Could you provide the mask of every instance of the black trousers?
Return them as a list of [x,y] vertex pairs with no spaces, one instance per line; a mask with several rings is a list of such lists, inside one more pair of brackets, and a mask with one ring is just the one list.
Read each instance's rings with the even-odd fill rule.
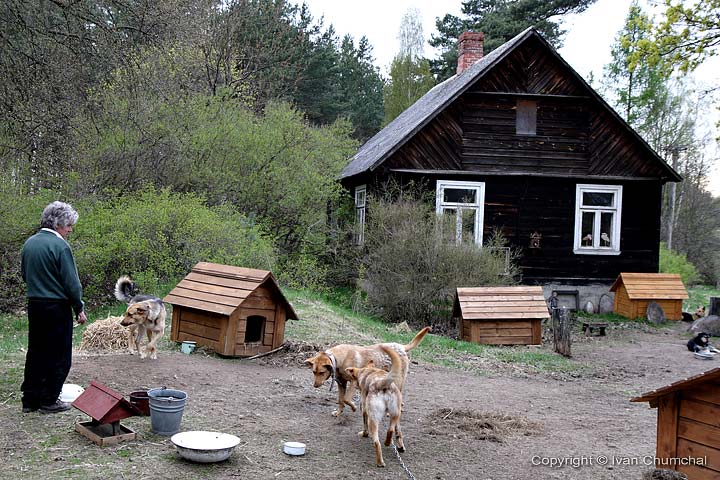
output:
[[23,407],[37,408],[41,406],[53,404],[58,398],[70,370],[72,357],[73,312],[69,302],[59,301],[41,301],[29,300],[28,305],[28,318],[29,322],[28,345],[24,374],[24,380],[21,386]]

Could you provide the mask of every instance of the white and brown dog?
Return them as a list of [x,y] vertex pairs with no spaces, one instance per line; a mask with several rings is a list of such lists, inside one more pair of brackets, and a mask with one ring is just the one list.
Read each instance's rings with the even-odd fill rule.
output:
[[391,367],[389,372],[374,366],[372,359],[367,366],[362,368],[348,367],[347,372],[360,387],[363,419],[363,430],[358,434],[363,437],[371,436],[374,446],[377,467],[385,467],[379,436],[379,428],[386,414],[389,416],[389,425],[385,437],[385,445],[390,446],[394,433],[397,444],[397,449],[400,453],[405,451],[403,437],[400,425],[400,421],[402,406],[402,386],[404,379],[404,363],[397,350],[383,343],[379,347],[391,360]]
[[356,412],[357,408],[351,400],[355,390],[355,384],[347,369],[351,367],[363,368],[372,360],[376,367],[381,367],[386,370],[390,370],[390,360],[382,346],[392,349],[398,353],[400,359],[401,377],[397,379],[396,383],[401,390],[409,368],[408,352],[417,346],[431,329],[430,327],[425,327],[417,333],[410,343],[405,345],[394,343],[375,344],[370,346],[361,346],[346,344],[338,345],[305,360],[305,364],[312,369],[314,377],[314,387],[318,388],[324,384],[326,380],[331,379],[331,390],[334,381],[338,383],[338,408],[333,412],[333,416],[339,416],[343,411],[345,404]]
[[[136,287],[133,281],[127,276],[122,276],[116,282],[114,291],[116,299],[129,303],[120,325],[129,326],[128,335],[128,350],[132,354],[136,351],[140,354],[141,358],[145,358],[149,355],[152,360],[157,359],[157,343],[164,334],[166,314],[166,309],[161,299],[150,295],[136,295]],[[143,351],[140,346],[142,339],[147,334],[148,342]]]

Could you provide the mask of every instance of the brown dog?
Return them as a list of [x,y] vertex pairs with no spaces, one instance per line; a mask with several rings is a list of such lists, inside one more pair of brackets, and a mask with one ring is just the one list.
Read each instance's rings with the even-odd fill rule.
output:
[[[164,334],[166,314],[166,309],[161,299],[150,295],[135,295],[136,288],[134,283],[128,276],[122,276],[117,281],[115,287],[115,298],[129,303],[120,325],[131,327],[128,332],[128,350],[133,355],[133,345],[143,360],[149,354],[151,359],[157,359],[157,343]],[[143,351],[139,346],[144,335],[147,335],[148,343]]]
[[404,445],[400,422],[402,403],[402,394],[401,387],[404,377],[403,367],[404,363],[397,350],[384,343],[378,347],[391,358],[391,367],[389,372],[374,366],[371,360],[367,367],[359,368],[351,367],[347,368],[347,372],[359,386],[361,392],[363,420],[363,430],[358,434],[363,437],[371,437],[374,443],[376,462],[377,467],[385,467],[378,431],[387,413],[389,417],[389,424],[384,443],[387,447],[391,444],[393,433],[395,434],[398,452],[404,452]]
[[426,327],[417,333],[410,343],[406,345],[395,343],[376,344],[367,347],[345,344],[337,345],[304,361],[313,371],[315,388],[321,387],[327,379],[331,378],[331,390],[333,381],[338,382],[338,408],[333,412],[333,416],[339,416],[343,411],[345,404],[354,411],[358,410],[351,400],[354,394],[355,386],[352,378],[346,370],[351,367],[358,368],[365,367],[372,360],[376,367],[382,367],[388,370],[390,366],[389,358],[381,347],[385,346],[396,351],[400,358],[402,375],[396,382],[401,391],[409,366],[408,352],[418,346],[424,337],[432,328]]

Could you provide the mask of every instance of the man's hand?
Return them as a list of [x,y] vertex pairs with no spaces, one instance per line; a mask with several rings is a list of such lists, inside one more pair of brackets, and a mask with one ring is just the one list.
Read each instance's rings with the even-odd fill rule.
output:
[[85,312],[83,311],[78,315],[77,319],[77,323],[79,324],[83,324],[87,321],[87,317]]

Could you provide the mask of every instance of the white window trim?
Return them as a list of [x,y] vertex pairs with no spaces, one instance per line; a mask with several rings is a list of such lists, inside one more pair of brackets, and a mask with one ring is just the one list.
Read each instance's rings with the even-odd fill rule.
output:
[[[470,204],[443,201],[444,195],[444,189],[448,187],[453,188],[472,189],[476,190],[476,203],[471,206],[475,211],[475,220],[474,241],[478,246],[482,246],[483,236],[484,212],[484,205],[485,183],[481,182],[455,181],[445,180],[437,180],[436,189],[436,214],[440,216],[445,208],[454,208],[458,210],[463,207],[468,207]],[[462,240],[456,233],[456,239],[458,243]]]
[[[355,193],[354,197],[355,201],[356,237],[355,243],[358,245],[363,245],[364,243],[367,196],[367,189],[365,183],[364,185],[360,185],[355,188]],[[362,212],[359,216],[360,220],[358,223],[358,211]],[[360,201],[360,193],[362,193],[362,201]]]
[[[574,246],[573,250],[575,254],[598,255],[617,255],[621,254],[620,245],[621,215],[622,213],[622,194],[623,186],[616,185],[576,184],[576,191],[575,215],[574,238]],[[613,233],[611,241],[611,247],[588,247],[581,244],[582,211],[594,211],[598,212],[607,211],[615,212],[613,219]],[[582,207],[582,194],[585,192],[608,193],[613,193],[615,204],[613,207]],[[596,215],[596,222],[600,222],[600,216]],[[595,229],[600,229],[596,223]]]

